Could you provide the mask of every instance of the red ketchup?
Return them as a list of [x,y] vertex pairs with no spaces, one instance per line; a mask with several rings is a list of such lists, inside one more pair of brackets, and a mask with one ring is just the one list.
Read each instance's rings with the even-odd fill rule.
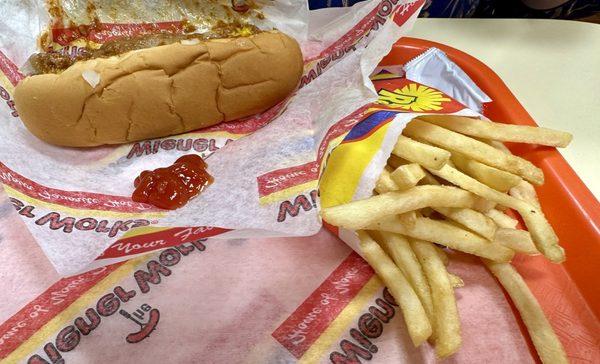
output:
[[144,171],[135,179],[134,184],[135,190],[132,196],[133,201],[151,204],[157,207],[165,209],[174,210],[183,206],[190,200],[199,194],[209,185],[215,180],[211,177],[206,170],[207,165],[201,157],[197,155],[186,155],[177,159],[173,165],[165,168],[159,168],[152,171]]

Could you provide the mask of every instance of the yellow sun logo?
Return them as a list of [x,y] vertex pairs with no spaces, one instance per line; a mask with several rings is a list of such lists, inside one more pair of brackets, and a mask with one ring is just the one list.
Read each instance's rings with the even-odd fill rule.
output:
[[401,88],[390,91],[383,89],[378,92],[379,97],[377,103],[385,105],[394,108],[400,108],[406,110],[411,110],[416,112],[427,111],[438,111],[442,109],[442,103],[450,101],[452,100],[439,91],[422,85],[411,83]]

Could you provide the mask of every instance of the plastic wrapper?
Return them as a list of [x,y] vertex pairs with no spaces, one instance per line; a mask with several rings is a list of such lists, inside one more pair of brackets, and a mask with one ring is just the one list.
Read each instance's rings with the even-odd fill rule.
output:
[[492,101],[466,74],[462,69],[455,64],[440,50],[436,48],[430,48],[429,50],[407,63],[404,67],[405,77],[411,80],[434,87],[454,98],[473,110],[481,113],[484,103]]
[[[352,8],[328,24],[310,20],[305,2],[299,1],[264,2],[263,15],[250,20],[266,28],[273,26],[286,31],[300,42],[305,60],[305,71],[298,90],[287,100],[260,115],[186,134],[114,147],[102,147],[84,150],[59,148],[47,144],[30,135],[12,111],[2,115],[5,127],[0,129],[0,180],[25,223],[59,273],[68,274],[134,257],[138,254],[203,237],[242,238],[261,236],[291,236],[312,235],[321,228],[316,208],[316,187],[322,160],[332,146],[331,127],[349,113],[374,100],[376,95],[367,77],[397,39],[409,29],[424,1],[368,1]],[[3,24],[2,64],[5,76],[4,88],[9,104],[12,87],[23,77],[16,66],[26,61],[23,49],[34,50],[31,24],[52,25],[42,42],[51,48],[76,49],[81,42],[97,44],[112,38],[164,27],[184,27],[181,21],[191,10],[198,12],[197,6],[221,6],[220,2],[184,3],[172,9],[149,1],[120,12],[101,2],[83,12],[76,2],[63,2],[59,18],[48,19],[44,9],[32,2],[17,6],[12,1],[1,5],[6,18],[27,20]],[[182,209],[168,212],[132,201],[133,180],[141,171],[169,165],[180,156],[192,152],[208,158],[209,172],[216,180],[208,189]],[[91,26],[64,28],[66,24],[89,21],[91,10],[97,22]],[[123,18],[134,13],[137,19]],[[346,131],[353,125],[345,125],[342,131]]]

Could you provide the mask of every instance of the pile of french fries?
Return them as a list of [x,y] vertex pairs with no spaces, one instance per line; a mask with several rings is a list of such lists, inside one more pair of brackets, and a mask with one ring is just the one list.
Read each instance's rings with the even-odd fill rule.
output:
[[[503,124],[466,117],[443,115],[414,118],[404,130],[376,184],[373,197],[323,209],[321,215],[330,224],[357,231],[363,256],[375,270],[400,305],[409,334],[415,347],[430,339],[438,357],[445,358],[456,352],[461,346],[461,331],[454,290],[463,285],[463,280],[447,271],[448,258],[444,249],[451,249],[478,256],[506,290],[520,313],[543,363],[567,363],[567,357],[561,344],[536,300],[519,274],[510,263],[515,253],[531,255],[542,254],[554,263],[563,262],[565,256],[557,237],[541,210],[533,185],[541,185],[545,179],[542,170],[526,160],[512,154],[501,142],[529,143],[557,147],[566,147],[573,137],[568,133],[543,128]],[[518,221],[505,213],[509,208],[520,214],[528,231],[517,229]]]

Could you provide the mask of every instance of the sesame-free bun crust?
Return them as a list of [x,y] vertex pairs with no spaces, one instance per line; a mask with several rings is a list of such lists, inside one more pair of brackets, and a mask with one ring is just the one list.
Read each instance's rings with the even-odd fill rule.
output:
[[[138,50],[108,58],[100,58],[77,62],[59,74],[44,74],[27,77],[18,84],[14,92],[15,105],[22,121],[32,134],[51,144],[74,147],[87,147],[108,144],[117,144],[178,134],[259,113],[273,106],[290,94],[296,88],[302,73],[303,63],[300,48],[295,40],[278,31],[269,31],[246,37],[179,43]],[[100,81],[93,87],[95,79]]]

